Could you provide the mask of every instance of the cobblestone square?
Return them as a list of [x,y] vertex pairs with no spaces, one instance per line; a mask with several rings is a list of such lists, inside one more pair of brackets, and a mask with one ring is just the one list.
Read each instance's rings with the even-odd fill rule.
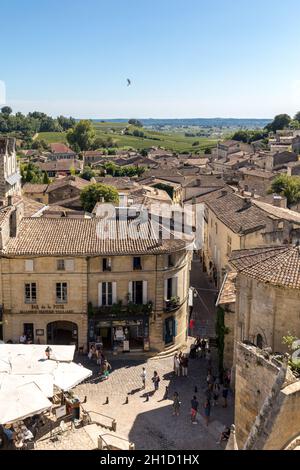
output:
[[[173,357],[162,359],[131,359],[115,357],[109,358],[112,367],[112,371],[108,380],[100,381],[98,371],[99,367],[95,363],[79,357],[78,361],[88,367],[93,368],[94,373],[88,383],[84,383],[76,387],[75,392],[82,401],[87,395],[87,402],[84,406],[88,411],[102,414],[117,419],[117,434],[134,443],[136,449],[148,450],[185,449],[190,450],[223,449],[217,442],[224,427],[233,423],[233,396],[229,395],[229,405],[227,409],[222,408],[221,396],[218,406],[212,408],[210,422],[207,428],[204,420],[203,405],[205,400],[206,380],[206,360],[198,358],[189,361],[189,372],[188,377],[174,377],[173,370]],[[37,449],[80,449],[89,448],[91,444],[83,428],[68,433],[56,444],[44,439],[37,443]],[[194,394],[195,387],[197,387],[196,395],[199,402],[198,425],[192,425],[190,417],[190,402]],[[172,399],[175,390],[179,393],[181,404],[180,413],[178,417],[173,416]],[[155,369],[161,377],[159,390],[154,394],[151,378]],[[142,385],[141,374],[143,365],[146,369],[146,390],[141,390]],[[169,386],[169,399],[164,398],[166,386]],[[105,404],[108,396],[109,404]],[[150,396],[147,402],[148,392]]]

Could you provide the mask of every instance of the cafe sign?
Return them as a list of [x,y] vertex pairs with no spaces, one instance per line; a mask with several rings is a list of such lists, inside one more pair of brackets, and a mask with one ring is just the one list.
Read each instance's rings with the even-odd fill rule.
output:
[[69,314],[74,313],[74,310],[66,310],[64,305],[59,305],[55,304],[51,305],[47,304],[48,305],[41,304],[43,305],[33,304],[35,305],[31,305],[31,309],[29,310],[23,310],[19,312],[21,313],[25,313],[25,314],[37,312],[36,313],[52,314],[59,313],[64,313]]

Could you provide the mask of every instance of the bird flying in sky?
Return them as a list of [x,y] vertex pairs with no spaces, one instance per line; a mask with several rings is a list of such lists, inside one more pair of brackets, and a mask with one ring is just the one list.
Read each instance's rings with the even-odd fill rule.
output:
[[127,79],[127,86],[130,86],[131,85],[131,81],[128,77]]

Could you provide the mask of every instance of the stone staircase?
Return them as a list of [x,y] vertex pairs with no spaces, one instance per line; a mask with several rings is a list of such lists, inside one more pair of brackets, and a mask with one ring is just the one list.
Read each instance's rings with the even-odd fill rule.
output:
[[134,450],[134,444],[130,443],[127,439],[120,436],[116,433],[112,431],[108,432],[103,430],[100,426],[94,423],[95,424],[90,424],[84,427],[85,432],[87,433],[94,446],[95,449],[110,450]]
[[167,358],[174,356],[175,353],[181,351],[181,350],[185,350],[187,346],[186,343],[184,343],[177,345],[173,345],[173,344],[167,347],[162,351],[149,359],[153,361]]

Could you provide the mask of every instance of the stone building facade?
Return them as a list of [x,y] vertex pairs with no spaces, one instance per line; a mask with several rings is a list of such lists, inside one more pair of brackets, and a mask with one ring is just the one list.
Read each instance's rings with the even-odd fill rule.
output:
[[246,340],[262,348],[268,347],[274,352],[284,353],[288,350],[283,344],[283,337],[289,334],[300,338],[300,255],[299,246],[288,246],[264,247],[251,250],[243,250],[232,253],[231,264],[238,272],[236,283],[236,298],[235,343]]
[[21,189],[21,180],[17,164],[16,153],[15,145],[16,143],[14,138],[6,137],[0,137],[0,200],[5,201],[8,196],[20,195]]
[[3,339],[16,342],[24,331],[36,342],[52,344],[75,344],[86,349],[89,343],[102,341],[105,347],[110,348],[124,340],[128,340],[130,349],[161,351],[169,344],[185,344],[187,331],[190,254],[183,240],[160,240],[155,237],[151,221],[139,226],[137,235],[132,222],[101,219],[71,219],[23,218],[17,225],[15,233],[10,232],[11,220],[8,213],[1,222],[1,234],[7,234],[2,241],[0,269],[0,302],[2,306]]
[[203,256],[204,267],[213,279],[217,287],[221,288],[226,273],[230,268],[229,259],[232,251],[269,245],[278,245],[292,241],[296,241],[299,236],[300,222],[299,214],[283,209],[274,207],[269,204],[260,203],[234,194],[229,190],[222,189],[209,195],[205,201]]
[[280,356],[272,356],[268,352],[243,343],[238,343],[237,348],[236,382],[235,401],[235,424],[237,445],[239,449],[252,450],[280,450],[290,448],[300,435],[300,382],[299,377],[295,376],[287,366],[287,360]]

